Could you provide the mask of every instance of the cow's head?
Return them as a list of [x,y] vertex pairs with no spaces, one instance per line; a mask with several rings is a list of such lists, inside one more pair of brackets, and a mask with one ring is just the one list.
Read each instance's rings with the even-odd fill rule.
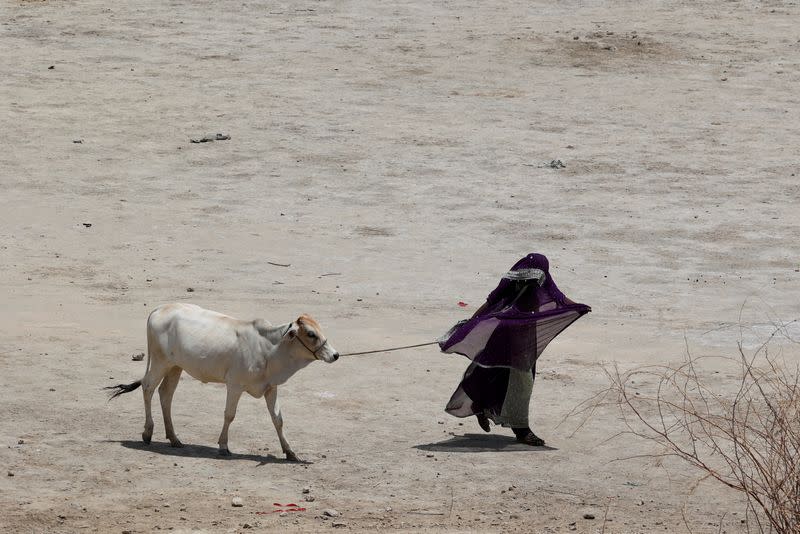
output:
[[301,354],[305,357],[312,360],[322,360],[328,363],[331,363],[339,358],[339,354],[331,344],[327,340],[321,329],[320,325],[309,315],[303,314],[295,321],[291,325],[286,335],[290,340],[296,340],[299,344],[299,351],[294,351],[295,354]]

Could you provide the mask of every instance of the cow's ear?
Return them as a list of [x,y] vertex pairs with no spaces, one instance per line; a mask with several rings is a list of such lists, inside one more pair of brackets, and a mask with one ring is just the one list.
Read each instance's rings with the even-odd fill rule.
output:
[[297,334],[298,328],[296,324],[292,323],[289,328],[286,334],[286,335],[289,339],[293,339]]

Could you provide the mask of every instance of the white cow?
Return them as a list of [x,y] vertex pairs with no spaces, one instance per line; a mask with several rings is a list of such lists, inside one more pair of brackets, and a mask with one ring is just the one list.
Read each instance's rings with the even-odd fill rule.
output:
[[231,455],[228,446],[228,429],[235,416],[238,402],[244,391],[255,397],[264,397],[286,458],[292,461],[298,461],[283,433],[283,423],[277,396],[277,388],[299,370],[318,359],[330,363],[338,359],[339,354],[325,338],[318,323],[308,315],[302,315],[295,321],[284,325],[274,326],[262,319],[248,321],[240,320],[190,304],[177,303],[160,306],[151,313],[147,322],[148,359],[146,375],[139,381],[105,388],[115,390],[111,398],[143,387],[145,423],[142,439],[147,445],[151,441],[154,425],[151,412],[151,400],[157,385],[159,393],[167,439],[174,448],[183,446],[174,431],[171,415],[171,402],[182,371],[205,383],[213,382],[226,384],[227,394],[223,427],[218,441],[220,455]]

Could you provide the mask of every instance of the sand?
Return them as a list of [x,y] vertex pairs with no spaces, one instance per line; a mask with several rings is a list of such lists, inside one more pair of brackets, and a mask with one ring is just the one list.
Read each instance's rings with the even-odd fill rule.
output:
[[[326,529],[473,532],[743,532],[742,496],[710,482],[676,460],[651,457],[661,451],[651,443],[615,435],[623,428],[615,410],[601,409],[584,425],[563,416],[606,384],[601,366],[680,362],[688,350],[698,356],[735,355],[738,340],[750,351],[777,323],[798,318],[800,125],[798,5],[786,2],[445,2],[57,1],[5,1],[0,8],[0,145],[0,523],[4,532],[317,531]],[[167,446],[158,408],[153,445],[140,444],[143,415],[139,392],[108,402],[101,387],[140,378],[146,365],[130,357],[145,350],[145,319],[153,307],[171,300],[196,303],[241,318],[263,317],[278,324],[310,312],[340,352],[428,342],[479,306],[502,272],[531,250],[548,255],[559,287],[594,310],[554,341],[541,358],[530,417],[549,447],[534,450],[515,443],[505,429],[484,435],[473,419],[457,420],[442,411],[468,360],[429,347],[312,364],[280,389],[287,436],[305,464],[285,462],[263,402],[244,396],[230,434],[231,459],[216,456],[225,388],[182,378],[172,410],[183,450]],[[794,323],[772,345],[796,363],[798,331]],[[707,376],[723,389],[736,381],[734,369],[722,367]],[[273,513],[274,503],[302,505],[303,512]],[[231,139],[193,144],[190,140],[220,132]]]

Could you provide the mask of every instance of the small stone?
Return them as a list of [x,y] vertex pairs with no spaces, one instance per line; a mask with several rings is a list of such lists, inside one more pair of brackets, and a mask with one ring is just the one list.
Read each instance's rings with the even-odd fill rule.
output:
[[57,390],[54,388],[49,388],[50,393],[51,392],[55,392]]
[[335,521],[333,522],[332,523],[332,527],[335,528],[342,528],[347,526],[347,524],[343,522],[339,521]]
[[595,515],[591,513],[587,513],[583,514],[583,516],[584,519],[591,520],[595,519]]
[[19,439],[18,442],[19,445],[21,445],[25,443],[24,439]]
[[306,502],[313,502],[315,501],[315,497],[312,495],[306,495],[305,494],[304,499]]
[[141,361],[143,360],[145,355],[143,351],[142,353],[135,354],[131,356],[132,361]]
[[310,492],[310,487],[307,486],[302,488],[302,494],[309,494]]
[[289,512],[283,511],[278,514],[280,518],[281,517],[287,517]]
[[15,473],[12,471],[8,471],[7,474],[7,476],[11,477],[15,476]]
[[242,526],[243,529],[249,529],[253,527],[248,523],[244,523]]
[[190,287],[189,287],[185,290],[190,293],[191,293],[195,291],[194,288]]
[[433,453],[428,453],[427,452],[426,457],[431,458],[435,457]]
[[340,515],[338,511],[334,509],[327,509],[323,511],[323,515],[329,517],[339,517]]
[[390,512],[392,511],[392,507],[388,506],[385,509],[386,512]]
[[241,507],[244,505],[243,501],[241,497],[235,496],[237,497],[233,497],[231,501],[231,505],[234,507]]

